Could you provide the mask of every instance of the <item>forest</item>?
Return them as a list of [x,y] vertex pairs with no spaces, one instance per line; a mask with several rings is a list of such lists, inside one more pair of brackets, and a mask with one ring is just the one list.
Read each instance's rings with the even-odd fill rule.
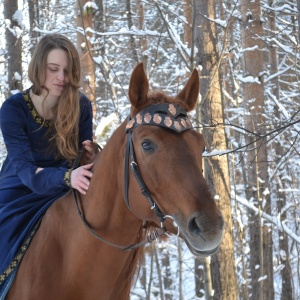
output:
[[[260,0],[96,0],[92,1],[46,0],[0,0],[0,104],[11,95],[31,86],[27,74],[28,64],[36,44],[44,34],[56,32],[67,35],[76,45],[80,55],[82,72],[81,89],[92,102],[94,118],[94,140],[103,147],[113,132],[126,118],[129,112],[128,88],[131,72],[139,62],[143,62],[152,89],[160,90],[175,96],[185,84],[194,68],[199,69],[200,93],[196,109],[190,113],[194,128],[203,134],[206,144],[203,160],[205,177],[214,198],[225,219],[224,237],[218,252],[207,258],[196,258],[190,253],[183,240],[177,237],[158,240],[147,247],[144,260],[131,291],[131,299],[191,300],[196,299],[255,300],[288,299],[300,299],[300,155],[299,151],[300,117],[299,85],[300,31],[300,0]],[[5,145],[0,135],[0,167],[6,155]]]

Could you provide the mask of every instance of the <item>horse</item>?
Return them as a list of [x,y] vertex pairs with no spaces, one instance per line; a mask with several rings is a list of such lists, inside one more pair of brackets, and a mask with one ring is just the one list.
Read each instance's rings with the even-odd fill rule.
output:
[[47,210],[23,257],[6,299],[39,300],[58,300],[129,299],[132,282],[143,254],[145,243],[154,240],[165,233],[180,235],[195,256],[209,256],[217,251],[223,236],[224,221],[221,213],[217,207],[202,173],[202,154],[205,144],[203,136],[193,128],[187,114],[195,107],[199,92],[199,75],[195,68],[185,86],[175,98],[159,91],[149,91],[149,83],[142,63],[136,66],[131,75],[128,94],[131,105],[129,117],[117,128],[102,151],[97,154],[92,171],[93,175],[86,195],[69,192],[54,202]]

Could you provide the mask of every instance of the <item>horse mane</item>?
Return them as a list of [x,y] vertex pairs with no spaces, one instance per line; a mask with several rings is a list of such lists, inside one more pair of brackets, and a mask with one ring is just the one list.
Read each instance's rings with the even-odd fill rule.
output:
[[178,97],[170,96],[161,91],[151,91],[148,93],[147,100],[148,98],[147,104],[143,105],[139,108],[139,111],[143,110],[145,108],[150,105],[155,104],[168,103],[177,104],[187,111],[188,109],[187,105],[179,98]]

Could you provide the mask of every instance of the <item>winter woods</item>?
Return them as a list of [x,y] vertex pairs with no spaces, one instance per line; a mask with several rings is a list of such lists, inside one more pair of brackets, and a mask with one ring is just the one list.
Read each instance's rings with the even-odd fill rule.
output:
[[[10,95],[31,85],[27,77],[28,61],[39,37],[48,32],[59,32],[65,34],[73,40],[81,56],[82,72],[82,89],[93,103],[95,140],[103,146],[118,124],[125,119],[128,113],[128,102],[127,93],[130,74],[138,62],[143,62],[153,89],[162,89],[175,96],[195,67],[200,71],[200,93],[197,108],[191,115],[196,129],[202,132],[206,139],[205,164],[204,173],[217,203],[225,218],[226,230],[220,251],[210,258],[197,260],[190,255],[182,240],[175,238],[159,241],[148,247],[144,262],[132,291],[132,299],[298,299],[300,295],[299,234],[300,218],[299,201],[300,197],[299,178],[300,165],[299,142],[300,119],[299,84],[299,1],[206,1],[202,0],[158,1],[151,0],[95,1],[34,1],[0,0],[1,17],[0,22],[0,105]],[[0,165],[5,153],[5,148],[1,138],[0,143]]]

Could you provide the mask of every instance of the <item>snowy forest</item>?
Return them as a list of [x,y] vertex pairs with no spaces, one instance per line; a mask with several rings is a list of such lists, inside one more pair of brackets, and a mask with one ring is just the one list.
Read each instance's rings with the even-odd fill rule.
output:
[[[225,218],[225,232],[219,251],[210,257],[200,259],[193,256],[179,237],[160,239],[146,247],[144,260],[131,291],[131,299],[172,300],[212,299],[242,300],[300,299],[300,179],[300,155],[299,150],[300,118],[299,83],[300,69],[298,65],[300,57],[300,0],[289,0],[223,0],[96,0],[92,1],[46,0],[0,0],[0,104],[11,95],[31,86],[27,76],[28,63],[37,42],[44,34],[58,32],[67,35],[77,47],[81,58],[82,78],[81,89],[92,101],[94,117],[94,140],[103,147],[113,132],[125,119],[129,112],[128,88],[131,72],[139,62],[143,62],[151,87],[175,96],[185,84],[194,68],[199,70],[200,92],[197,107],[190,115],[195,129],[202,133],[206,141],[206,147],[203,156],[205,178],[217,204]],[[6,154],[4,142],[0,136],[0,166]]]

